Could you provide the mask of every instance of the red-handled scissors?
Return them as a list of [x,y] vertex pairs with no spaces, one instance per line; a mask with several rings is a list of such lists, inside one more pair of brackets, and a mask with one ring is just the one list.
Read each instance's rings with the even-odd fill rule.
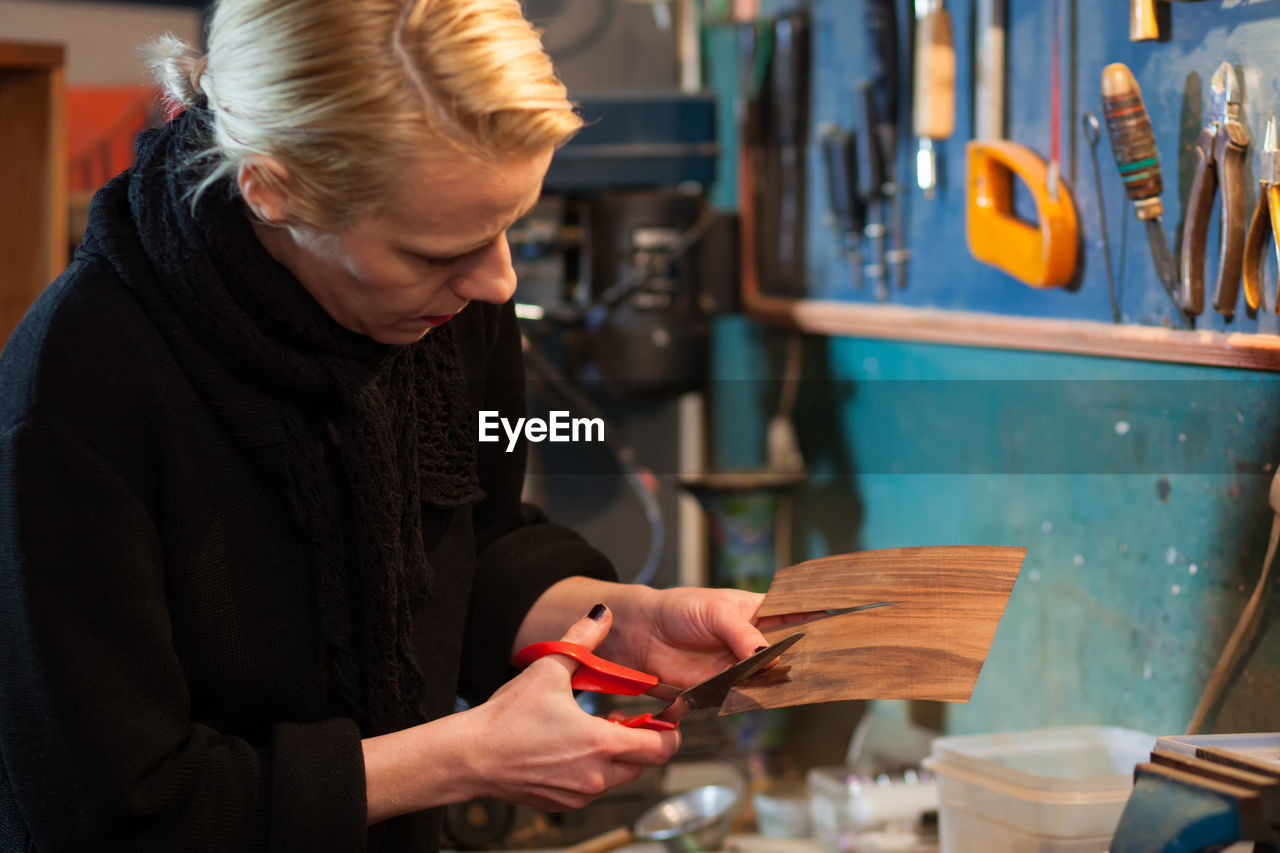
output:
[[777,658],[805,635],[798,631],[759,651],[700,684],[683,690],[660,683],[655,676],[600,658],[582,645],[561,641],[550,641],[532,644],[519,651],[513,659],[515,665],[522,668],[549,654],[563,654],[580,663],[571,680],[571,686],[576,690],[634,696],[644,694],[669,702],[667,707],[656,713],[647,713],[614,722],[629,727],[660,731],[674,729],[682,718],[695,710],[720,706],[733,686],[761,669]]

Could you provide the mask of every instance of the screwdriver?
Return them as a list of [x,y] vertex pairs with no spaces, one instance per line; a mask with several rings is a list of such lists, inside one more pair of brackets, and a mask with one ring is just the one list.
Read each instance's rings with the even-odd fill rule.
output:
[[1098,202],[1100,228],[1102,233],[1105,265],[1113,322],[1119,324],[1121,320],[1121,312],[1116,290],[1112,265],[1105,205],[1097,150],[1099,139],[1099,124],[1097,116],[1087,110],[1082,117],[1083,129],[1091,151],[1096,193]]
[[1178,267],[1167,241],[1162,221],[1163,207],[1160,197],[1163,188],[1161,172],[1150,119],[1143,101],[1140,88],[1130,69],[1122,63],[1113,63],[1104,68],[1101,80],[1103,107],[1113,154],[1129,198],[1133,202],[1137,218],[1146,224],[1148,240],[1157,275],[1163,287],[1177,309],[1177,315],[1184,326],[1191,327],[1191,322],[1178,298],[1179,284]]
[[863,5],[863,19],[866,26],[868,79],[859,84],[860,96],[855,113],[861,123],[858,148],[859,162],[859,182],[868,206],[868,222],[866,232],[873,245],[873,258],[866,268],[867,276],[877,282],[877,295],[882,301],[888,298],[888,274],[891,266],[898,288],[904,287],[909,252],[905,247],[902,195],[896,173],[899,131],[898,118],[900,84],[897,17],[895,0],[867,0]]
[[882,145],[882,140],[877,131],[881,125],[875,92],[870,83],[863,81],[858,84],[855,107],[863,130],[861,142],[856,146],[857,166],[854,171],[857,181],[857,193],[865,202],[867,213],[864,231],[872,246],[872,258],[865,268],[867,278],[877,283],[877,299],[884,301],[888,299],[886,238],[889,228],[885,211],[890,194],[886,168],[886,158]]
[[852,267],[855,288],[861,289],[863,284],[862,258],[859,244],[866,221],[866,204],[858,192],[857,179],[857,138],[836,125],[827,123],[819,128],[820,142],[826,167],[832,225],[840,236],[843,247]]

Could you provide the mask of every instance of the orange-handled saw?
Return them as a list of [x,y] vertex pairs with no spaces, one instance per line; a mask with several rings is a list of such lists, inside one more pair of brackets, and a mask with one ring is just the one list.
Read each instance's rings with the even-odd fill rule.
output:
[[[1048,165],[1028,147],[998,137],[1004,120],[992,106],[1001,103],[1004,80],[1004,39],[980,33],[980,41],[988,46],[979,60],[980,73],[976,76],[975,107],[988,117],[976,128],[980,137],[967,144],[967,181],[966,232],[970,250],[975,259],[998,268],[1025,283],[1039,289],[1066,285],[1075,277],[1078,246],[1078,221],[1073,202],[1059,175],[1059,73],[1058,27],[1055,23],[1052,64],[1053,157]],[[1028,223],[1015,215],[1013,175],[1025,182],[1035,200],[1036,220]],[[978,19],[985,26],[1003,32],[1004,0],[979,0]]]
[[[974,140],[967,145],[968,202],[966,224],[969,249],[976,259],[1001,269],[1023,282],[1039,289],[1068,284],[1074,276],[1077,251],[1078,222],[1074,206],[1064,187],[1060,188],[1056,198],[1052,196],[1048,165],[1027,147],[1007,140]],[[1015,173],[1028,186],[1035,201],[1037,221],[1033,223],[1022,220],[1014,213],[1013,182]]]

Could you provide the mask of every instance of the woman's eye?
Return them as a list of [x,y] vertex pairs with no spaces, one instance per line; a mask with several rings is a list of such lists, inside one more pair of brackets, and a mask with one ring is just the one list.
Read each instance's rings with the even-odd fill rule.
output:
[[455,265],[463,259],[465,255],[446,257],[438,257],[422,255],[414,255],[421,261],[425,263],[429,266],[438,267],[445,267]]
[[468,258],[483,252],[493,245],[494,240],[490,242],[464,253],[452,256],[433,256],[411,252],[415,258],[429,266],[438,267],[445,267],[457,265]]

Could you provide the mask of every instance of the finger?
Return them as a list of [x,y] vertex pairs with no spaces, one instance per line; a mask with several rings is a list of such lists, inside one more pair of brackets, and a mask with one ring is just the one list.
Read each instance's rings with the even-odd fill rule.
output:
[[755,623],[754,616],[765,597],[761,594],[735,590],[718,590],[718,598],[707,610],[707,628],[733,655],[736,660],[744,659],[769,642]]
[[615,762],[615,767],[618,772],[618,777],[615,784],[626,784],[634,781],[640,777],[645,769],[644,765],[621,761]]
[[572,624],[561,638],[564,641],[576,643],[591,649],[595,649],[607,635],[612,625],[613,613],[605,604],[601,603],[595,605],[586,615]]
[[[590,651],[596,649],[608,634],[612,624],[612,611],[603,604],[597,604],[584,616],[572,624],[565,632],[561,640],[583,646]],[[554,661],[572,675],[579,666],[578,662],[565,655],[549,655],[543,660]]]
[[614,745],[612,760],[617,763],[644,765],[656,765],[665,764],[678,749],[681,742],[681,737],[678,729],[659,731],[640,729],[631,729],[616,725],[618,731],[611,739]]
[[546,804],[539,807],[554,811],[582,808],[611,789],[635,781],[642,773],[645,765],[622,761],[606,761],[593,770],[582,774],[574,780],[567,779],[559,784],[544,784],[532,786],[520,796],[528,800],[535,800]]
[[758,627],[745,619],[735,610],[725,608],[720,611],[721,616],[717,620],[716,631],[726,645],[740,661],[769,645],[769,641]]

